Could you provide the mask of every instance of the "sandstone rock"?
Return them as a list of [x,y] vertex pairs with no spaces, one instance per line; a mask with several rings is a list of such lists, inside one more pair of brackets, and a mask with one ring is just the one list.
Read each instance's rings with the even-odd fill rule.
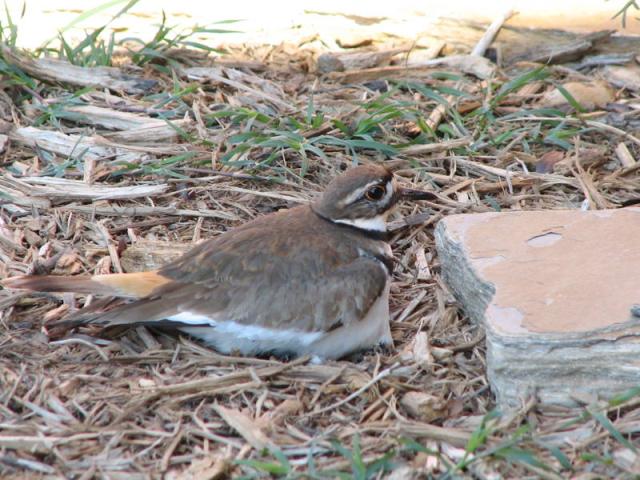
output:
[[543,211],[492,213],[448,216],[436,227],[436,244],[441,262],[443,277],[462,306],[472,319],[482,323],[486,329],[488,377],[499,404],[516,407],[527,395],[535,394],[545,403],[574,405],[577,398],[587,395],[610,396],[640,383],[640,318],[633,316],[630,309],[640,302],[640,207],[614,210],[590,211]]

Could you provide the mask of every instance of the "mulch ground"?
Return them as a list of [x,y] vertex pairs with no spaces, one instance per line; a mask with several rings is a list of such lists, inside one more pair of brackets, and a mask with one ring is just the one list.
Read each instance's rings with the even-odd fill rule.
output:
[[[389,70],[318,76],[311,72],[319,51],[304,45],[230,47],[224,64],[192,52],[167,51],[164,59],[136,67],[125,53],[114,62],[128,73],[152,81],[139,94],[79,87],[6,70],[0,100],[0,116],[6,141],[0,163],[0,278],[27,273],[90,274],[154,268],[201,240],[218,235],[255,217],[313,199],[334,175],[356,163],[380,162],[392,167],[405,184],[438,192],[440,200],[401,207],[393,219],[394,280],[391,293],[392,331],[396,347],[389,352],[364,352],[344,360],[313,366],[305,359],[239,358],[220,355],[191,339],[147,328],[105,333],[86,327],[56,337],[46,326],[95,298],[0,290],[0,473],[3,478],[205,478],[279,476],[291,478],[381,478],[393,471],[394,478],[468,477],[481,478],[630,478],[640,470],[637,457],[640,405],[636,390],[612,403],[584,398],[585,407],[573,409],[541,405],[531,396],[516,411],[498,412],[488,384],[482,329],[467,320],[441,281],[432,228],[444,215],[501,210],[620,208],[640,201],[640,99],[637,91],[618,87],[591,68],[514,62],[482,80],[454,67]],[[139,125],[108,124],[107,112],[138,115]],[[154,138],[135,128],[164,131]],[[60,134],[52,146],[46,133]],[[80,109],[100,106],[102,114]]]

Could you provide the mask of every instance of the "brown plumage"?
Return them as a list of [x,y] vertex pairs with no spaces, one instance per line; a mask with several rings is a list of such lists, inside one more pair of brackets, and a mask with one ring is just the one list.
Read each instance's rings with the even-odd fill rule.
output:
[[[377,229],[402,194],[385,167],[357,167],[333,181],[319,202],[264,216],[198,245],[177,260],[153,272],[76,277],[30,276],[6,279],[3,283],[6,287],[55,292],[68,291],[133,299],[109,311],[81,313],[70,319],[74,324],[127,325],[174,322],[179,329],[201,338],[223,352],[238,351],[245,354],[255,354],[269,351],[313,354],[333,358],[381,341],[389,343],[388,300],[390,249],[381,237],[385,233]],[[360,329],[360,338],[344,338],[345,334],[357,335],[353,328]]]

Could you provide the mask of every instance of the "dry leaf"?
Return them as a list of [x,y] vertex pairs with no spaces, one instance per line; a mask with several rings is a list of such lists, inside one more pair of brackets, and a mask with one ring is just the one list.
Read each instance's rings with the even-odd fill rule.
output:
[[185,480],[213,480],[226,477],[227,472],[230,466],[230,462],[227,458],[212,456],[209,456],[197,459],[192,462],[187,469],[179,473],[173,472],[168,472],[166,479]]
[[[561,85],[583,108],[590,111],[596,108],[604,108],[607,103],[613,102],[615,98],[614,91],[607,82],[600,80],[596,80],[591,82],[569,82]],[[571,106],[569,101],[558,88],[544,94],[540,102],[540,106],[545,107],[563,107],[568,108]]]
[[431,422],[442,417],[446,410],[446,403],[437,397],[423,392],[417,392],[413,391],[405,394],[400,401],[401,406],[412,416],[426,422]]
[[276,445],[267,437],[263,430],[259,427],[257,422],[244,413],[239,410],[225,407],[217,404],[212,407],[220,417],[232,428],[243,437],[245,441],[255,449],[259,451],[266,449],[273,451],[277,449]]
[[435,362],[431,352],[428,336],[426,332],[419,332],[415,337],[411,345],[411,349],[413,360],[419,365],[424,368],[428,368]]
[[555,164],[556,164],[564,159],[565,155],[563,151],[556,150],[552,150],[543,154],[540,158],[535,165],[535,171],[538,173],[549,173],[553,171]]

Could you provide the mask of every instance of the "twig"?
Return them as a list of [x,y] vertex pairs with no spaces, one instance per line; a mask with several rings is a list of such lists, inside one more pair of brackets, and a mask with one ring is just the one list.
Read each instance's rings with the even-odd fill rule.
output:
[[496,18],[487,29],[472,51],[470,55],[479,56],[483,56],[488,48],[494,40],[503,25],[517,13],[510,9],[503,13],[501,17]]
[[379,373],[364,385],[360,388],[348,396],[344,398],[338,402],[326,407],[316,411],[308,413],[304,416],[312,416],[324,413],[331,410],[334,410],[343,405],[358,397],[376,383],[391,374],[394,369],[399,366],[399,363],[395,363],[390,367],[384,370]]
[[456,148],[463,147],[469,145],[472,141],[472,137],[462,137],[464,138],[454,139],[442,142],[426,144],[421,144],[411,145],[401,150],[402,153],[406,155],[414,155],[430,153],[437,153]]
[[54,341],[49,342],[50,345],[58,345],[79,344],[84,345],[89,347],[95,350],[100,356],[104,361],[108,362],[109,358],[106,353],[101,350],[98,346],[91,343],[85,340],[78,338],[68,338],[70,339],[65,339]]
[[183,216],[216,218],[227,220],[237,220],[237,217],[223,211],[205,210],[200,211],[187,209],[181,209],[173,207],[149,207],[145,206],[129,207],[105,207],[74,205],[67,205],[57,208],[60,210],[96,215],[131,217],[147,217],[153,215]]
[[[509,10],[492,22],[480,40],[473,49],[471,55],[474,56],[483,56],[486,50],[490,45],[505,22],[509,20],[516,13],[511,10]],[[426,122],[430,129],[435,130],[441,122],[447,109],[452,107],[456,99],[452,94],[445,96],[446,104],[440,104],[432,112],[429,116]],[[453,88],[458,89],[462,86],[462,81],[458,81]]]

